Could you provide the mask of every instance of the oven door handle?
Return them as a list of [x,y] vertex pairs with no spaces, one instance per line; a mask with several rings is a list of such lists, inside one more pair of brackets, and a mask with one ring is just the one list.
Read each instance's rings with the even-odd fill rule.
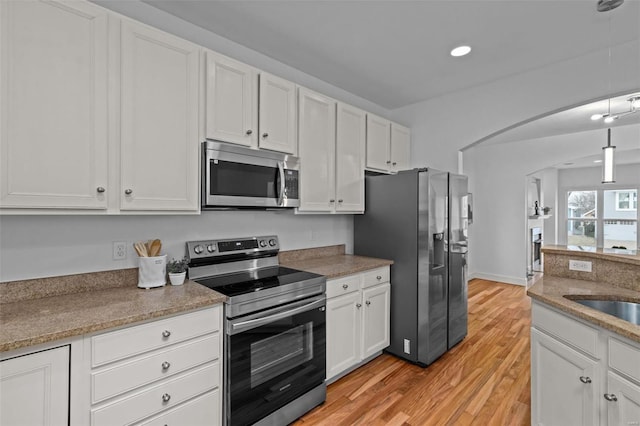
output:
[[279,206],[283,206],[284,194],[286,186],[284,168],[284,164],[282,161],[278,161],[279,183],[279,188],[277,204]]
[[326,305],[326,299],[324,298],[293,308],[286,307],[279,312],[267,316],[239,322],[235,323],[233,321],[229,321],[228,325],[227,334],[232,335],[267,324],[284,318],[321,307]]

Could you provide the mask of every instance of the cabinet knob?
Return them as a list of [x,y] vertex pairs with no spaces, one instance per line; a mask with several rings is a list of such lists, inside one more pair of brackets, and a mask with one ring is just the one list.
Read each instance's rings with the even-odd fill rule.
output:
[[162,395],[162,400],[163,402],[167,402],[170,401],[171,397],[168,393],[166,393]]
[[608,401],[615,402],[617,401],[617,398],[615,394],[604,394],[604,398]]
[[127,195],[131,195],[133,191],[131,190],[133,189],[125,189],[124,193]]
[[348,287],[348,285],[347,284],[343,284],[342,286],[344,290],[345,288],[345,291]]
[[168,362],[166,361],[161,364],[163,370],[165,370],[169,369],[171,364]]
[[330,203],[334,203],[335,201],[335,199],[330,199],[329,201]]
[[593,381],[589,378],[591,377],[580,376],[580,378],[579,378],[582,383],[588,384],[592,382]]
[[367,307],[368,306],[372,303],[368,300],[366,302]]
[[168,330],[164,330],[162,333],[162,336],[166,338],[168,338],[171,334],[172,333]]
[[394,166],[398,163],[395,162],[393,162],[392,165]]
[[391,164],[391,161],[386,161],[386,164]]
[[268,133],[263,133],[262,136],[263,138],[267,138],[268,137]]
[[378,276],[380,275],[376,276],[377,281],[378,280],[381,280],[382,278],[382,276]]
[[96,189],[98,193],[104,193],[106,191],[104,187],[97,187],[97,189]]
[[358,309],[362,307],[363,306],[359,303],[357,303],[356,306]]
[[338,202],[339,203],[343,203],[343,199],[339,199]]
[[250,129],[246,131],[246,135],[251,135],[252,134],[252,130]]

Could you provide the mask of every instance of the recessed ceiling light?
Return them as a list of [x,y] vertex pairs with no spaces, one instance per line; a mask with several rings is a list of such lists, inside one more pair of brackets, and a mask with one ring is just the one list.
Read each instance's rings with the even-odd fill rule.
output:
[[459,46],[450,51],[451,56],[458,57],[466,55],[471,51],[471,47],[470,46],[462,45],[464,46]]

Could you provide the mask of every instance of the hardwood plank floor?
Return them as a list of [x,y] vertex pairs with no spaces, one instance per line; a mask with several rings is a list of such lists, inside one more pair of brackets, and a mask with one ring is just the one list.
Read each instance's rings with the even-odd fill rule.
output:
[[326,402],[295,422],[295,426],[324,425],[525,425],[530,424],[530,301],[523,287],[476,279],[469,283],[469,314],[468,335],[462,342],[427,368],[422,368],[385,353],[329,386]]

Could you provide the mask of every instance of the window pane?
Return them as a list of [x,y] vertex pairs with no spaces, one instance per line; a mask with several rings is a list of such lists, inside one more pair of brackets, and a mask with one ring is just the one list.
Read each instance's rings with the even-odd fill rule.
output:
[[597,218],[596,201],[596,190],[592,191],[567,191],[567,205],[568,209],[567,216],[569,218]]
[[633,189],[623,189],[619,190],[608,190],[604,191],[604,220],[603,231],[604,233],[603,248],[625,248],[631,250],[637,249],[637,222],[638,218],[637,203],[637,190]]
[[572,246],[592,247],[596,247],[596,220],[568,220],[567,227],[567,245]]

